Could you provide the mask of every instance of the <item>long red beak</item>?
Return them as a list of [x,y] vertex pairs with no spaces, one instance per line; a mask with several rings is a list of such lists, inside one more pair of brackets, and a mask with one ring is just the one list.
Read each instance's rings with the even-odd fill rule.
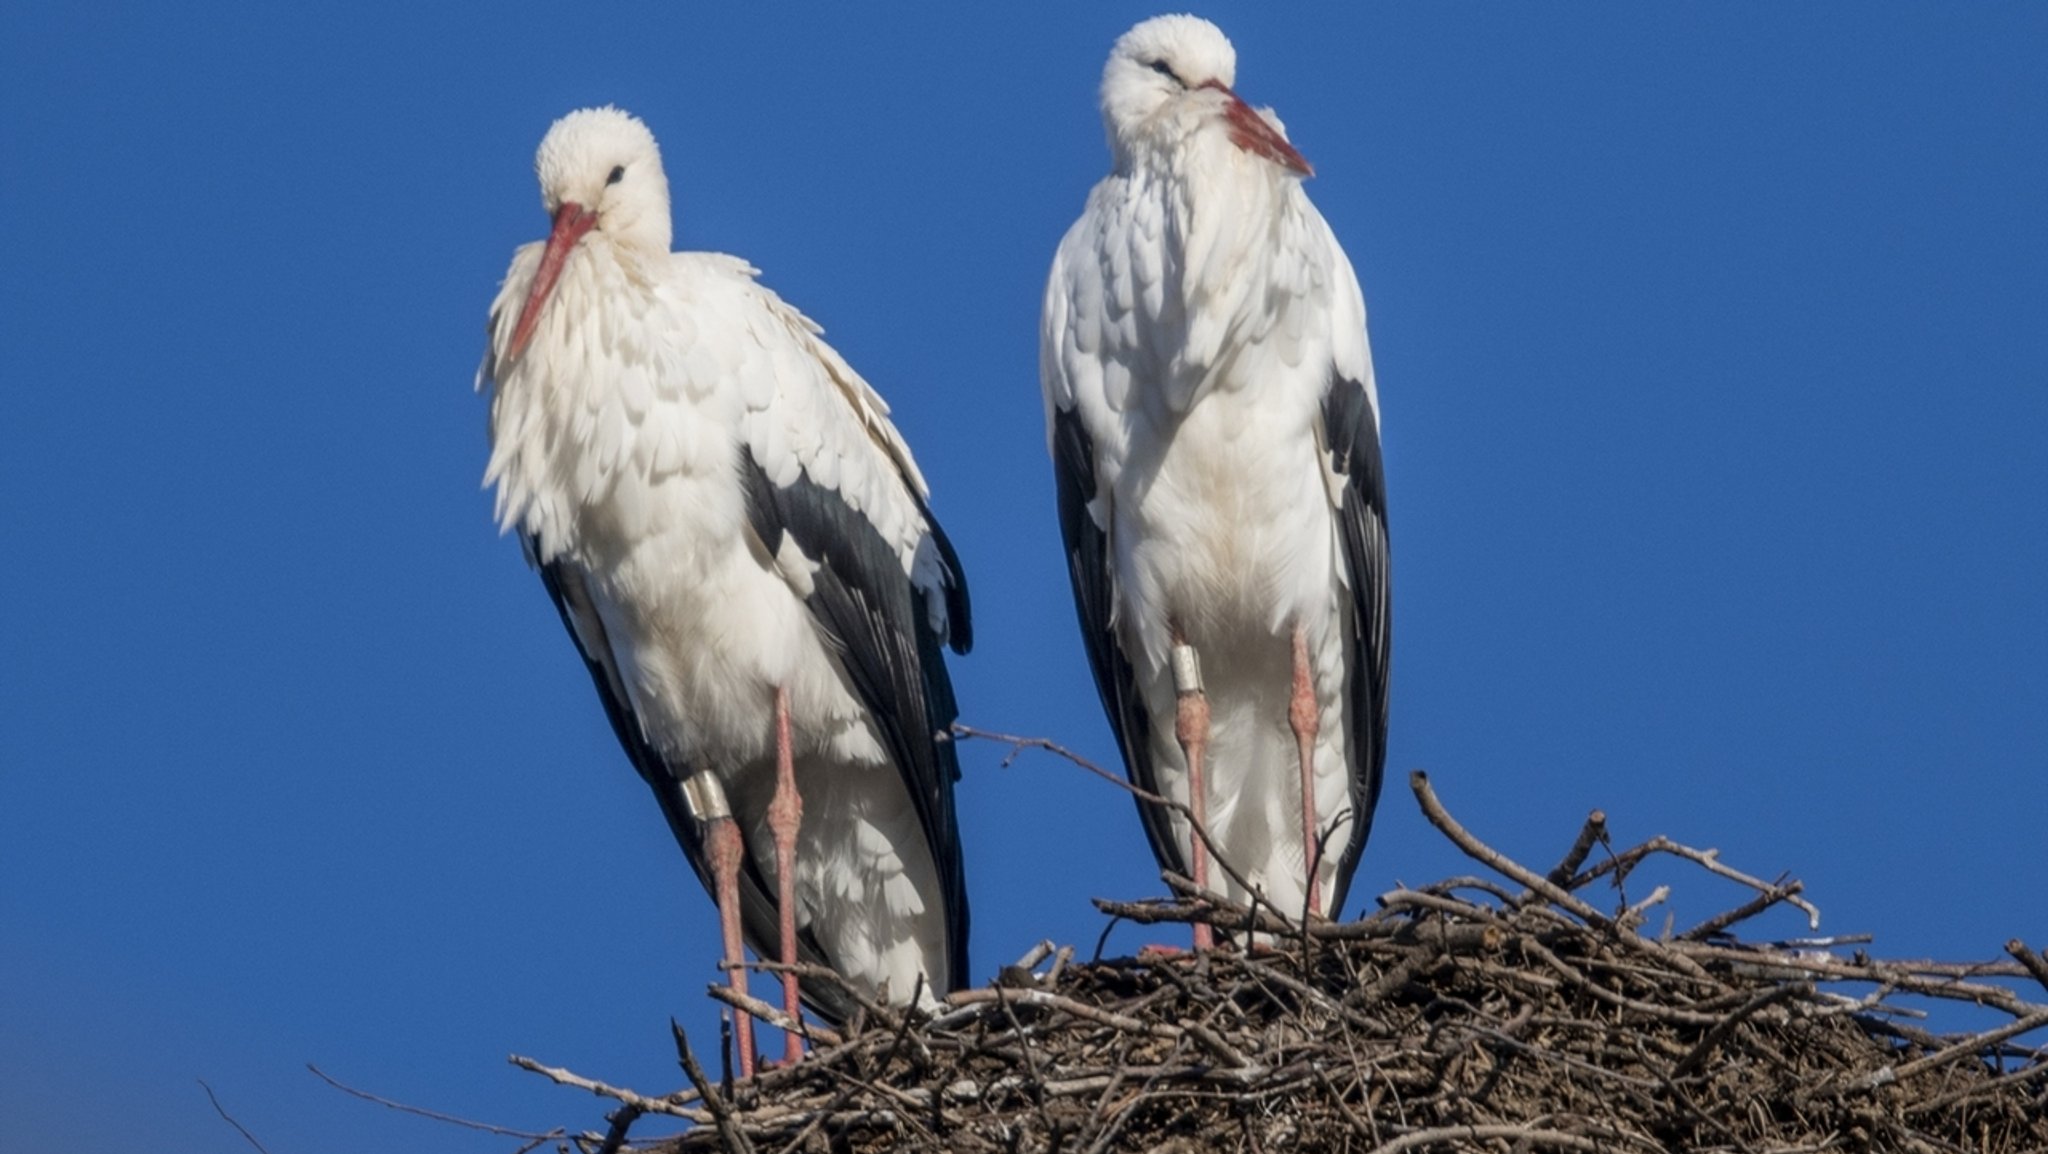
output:
[[1232,142],[1242,150],[1266,158],[1304,177],[1313,176],[1314,170],[1307,160],[1269,123],[1240,98],[1232,89],[1212,79],[1200,86],[1221,91],[1227,99],[1225,114]]
[[567,257],[581,239],[596,223],[597,215],[574,202],[563,202],[553,218],[553,226],[529,292],[516,323],[507,359],[515,359],[520,356],[536,329],[541,315],[561,273]]

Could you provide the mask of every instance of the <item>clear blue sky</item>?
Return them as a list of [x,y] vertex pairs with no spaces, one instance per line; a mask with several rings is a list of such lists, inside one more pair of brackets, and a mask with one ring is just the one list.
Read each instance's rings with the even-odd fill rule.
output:
[[[487,304],[515,245],[545,234],[530,156],[553,117],[615,101],[652,125],[675,187],[679,244],[746,255],[892,400],[975,584],[978,651],[954,665],[966,720],[1114,754],[1084,663],[1057,544],[1036,374],[1036,311],[1051,250],[1107,163],[1093,90],[1112,38],[1155,8],[1116,3],[807,7],[522,5],[485,18],[371,3],[119,8],[14,0],[0,16],[0,531],[0,1125],[9,1149],[109,1152],[243,1148],[194,1084],[204,1077],[275,1154],[510,1146],[386,1114],[314,1082],[302,1062],[392,1097],[509,1125],[595,1125],[602,1104],[506,1067],[513,1050],[652,1092],[677,1086],[667,1016],[710,1039],[715,920],[650,800],[618,751],[558,620],[480,493],[485,406],[469,391]],[[1597,805],[1626,842],[1662,832],[1807,881],[1833,932],[1872,931],[1893,955],[1994,956],[2008,936],[2048,939],[2040,865],[2048,808],[2048,7],[1739,4],[1710,6],[1202,5],[1237,42],[1242,94],[1277,108],[1319,174],[1309,187],[1364,279],[1384,409],[1396,571],[1392,777],[1354,894],[1465,870],[1408,800],[1403,773],[1425,766],[1466,823],[1511,853],[1547,864]],[[1093,942],[1091,895],[1141,896],[1159,888],[1127,798],[1052,761],[969,748],[961,797],[981,977],[1040,937]],[[1738,898],[1681,874],[1680,924]]]

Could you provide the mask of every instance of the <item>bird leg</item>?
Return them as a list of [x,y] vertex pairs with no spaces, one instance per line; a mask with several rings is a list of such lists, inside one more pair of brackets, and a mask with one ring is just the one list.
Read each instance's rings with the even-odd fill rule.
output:
[[[786,688],[777,687],[774,700],[776,739],[776,788],[767,811],[768,823],[774,838],[777,865],[780,924],[780,962],[791,968],[797,965],[795,882],[795,846],[802,815],[802,804],[795,782],[793,759],[793,739]],[[800,1021],[799,979],[793,970],[785,970],[782,976],[784,991],[784,1008],[792,1023]],[[796,1032],[786,1032],[786,1059],[793,1062],[802,1057],[802,1041]]]
[[1296,625],[1292,634],[1293,671],[1289,721],[1298,743],[1303,817],[1303,847],[1304,865],[1307,872],[1306,907],[1308,912],[1321,913],[1319,891],[1318,832],[1315,799],[1314,760],[1319,721],[1319,709],[1310,669],[1307,640],[1303,627]]
[[[1208,890],[1208,848],[1202,837],[1206,830],[1206,794],[1203,764],[1209,726],[1209,709],[1201,679],[1198,654],[1175,633],[1170,655],[1177,705],[1175,735],[1182,748],[1187,765],[1189,806],[1194,828],[1190,832],[1190,865],[1193,883],[1200,890]],[[1193,927],[1194,946],[1198,951],[1213,947],[1213,928],[1198,921]]]
[[[748,978],[743,954],[738,878],[744,852],[740,833],[723,790],[716,778],[708,772],[698,772],[683,782],[686,803],[704,830],[704,845],[714,879],[715,900],[719,911],[724,955],[731,990],[744,997],[747,993]],[[752,1078],[755,1062],[752,1016],[742,1011],[734,1015],[740,1078]]]

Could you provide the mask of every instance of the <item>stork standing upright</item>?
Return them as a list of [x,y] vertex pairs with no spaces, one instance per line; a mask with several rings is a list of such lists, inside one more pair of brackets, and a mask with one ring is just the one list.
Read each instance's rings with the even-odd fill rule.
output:
[[[1348,259],[1301,186],[1312,171],[1270,112],[1254,111],[1234,93],[1235,50],[1216,26],[1191,16],[1162,16],[1137,24],[1114,44],[1099,91],[1113,164],[1060,244],[1046,290],[1041,329],[1041,374],[1061,522],[1079,616],[1101,698],[1135,785],[1187,804],[1223,856],[1266,901],[1291,914],[1338,910],[1367,837],[1384,765],[1389,663],[1389,561],[1377,402],[1360,287]],[[1207,850],[1178,811],[1140,801],[1140,814],[1159,864],[1239,901],[1253,896],[1233,879],[1213,876]],[[1197,947],[1212,944],[1208,926],[1196,926]]]
[[[927,505],[927,488],[881,397],[820,338],[817,326],[754,280],[758,271],[730,255],[672,252],[668,188],[654,137],[639,120],[610,107],[572,112],[550,128],[535,159],[551,236],[518,249],[493,306],[478,388],[490,395],[491,453],[487,470],[502,530],[518,531],[588,668],[620,743],[657,798],[675,836],[720,907],[725,962],[740,963],[742,936],[762,957],[829,964],[858,986],[899,1002],[945,994],[966,977],[968,914],[953,798],[957,764],[951,743],[935,738],[956,716],[941,646],[964,653],[971,643],[967,593],[958,560]],[[852,1010],[842,990],[810,983],[800,991],[825,1016],[839,1020]],[[741,1016],[741,1074],[753,1072],[752,1030]],[[784,974],[785,1012],[799,1014],[799,980]]]

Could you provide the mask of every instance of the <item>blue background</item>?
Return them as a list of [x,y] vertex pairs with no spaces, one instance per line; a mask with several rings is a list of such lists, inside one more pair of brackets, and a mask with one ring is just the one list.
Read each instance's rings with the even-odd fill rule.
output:
[[[1051,250],[1107,164],[1093,91],[1112,38],[1152,10],[1119,3],[867,6],[527,5],[462,16],[373,3],[125,7],[15,0],[0,15],[0,530],[0,1144],[80,1153],[244,1148],[194,1083],[204,1077],[273,1153],[517,1146],[385,1112],[320,1085],[302,1062],[389,1096],[514,1127],[598,1126],[603,1104],[504,1065],[514,1050],[652,1093],[677,1087],[667,1016],[711,1039],[716,922],[644,789],[618,753],[572,647],[481,492],[485,405],[469,391],[487,305],[515,245],[545,234],[530,156],[553,117],[609,101],[644,116],[664,145],[682,245],[746,255],[892,400],[975,583],[979,649],[955,668],[966,720],[1114,754],[1085,669],[1057,544],[1036,374],[1037,305]],[[1278,110],[1319,174],[1309,186],[1365,282],[1385,416],[1397,578],[1391,779],[1354,894],[1467,870],[1417,813],[1402,775],[1426,766],[1454,811],[1502,850],[1547,866],[1597,805],[1624,843],[1667,832],[1756,872],[1804,877],[1834,932],[1871,931],[1889,955],[1994,956],[2009,936],[2048,939],[2040,866],[2048,806],[2048,201],[2048,7],[1207,5],[1240,49],[1239,91]],[[1127,798],[1052,759],[973,745],[961,790],[980,977],[1043,936],[1088,945],[1102,924],[1085,899],[1159,890]],[[1679,926],[1741,899],[1721,882],[1676,872]]]

